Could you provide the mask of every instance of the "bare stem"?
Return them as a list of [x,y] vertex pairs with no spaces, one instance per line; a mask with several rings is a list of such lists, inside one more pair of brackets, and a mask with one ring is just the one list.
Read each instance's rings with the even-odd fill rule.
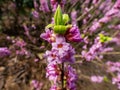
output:
[[62,86],[62,90],[64,90],[64,63],[62,63],[62,72],[61,76]]

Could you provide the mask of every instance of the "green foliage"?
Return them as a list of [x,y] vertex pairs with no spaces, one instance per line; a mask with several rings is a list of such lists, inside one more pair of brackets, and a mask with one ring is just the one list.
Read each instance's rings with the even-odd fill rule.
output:
[[112,40],[112,38],[108,36],[102,35],[104,34],[99,34],[100,38],[100,42],[104,43],[105,42]]
[[69,14],[63,14],[63,21],[64,25],[70,21],[70,19],[68,15]]
[[105,75],[103,79],[105,82],[109,82],[109,80]]
[[63,25],[63,21],[62,12],[59,4],[58,6],[55,13],[54,17],[55,25]]
[[67,29],[71,27],[71,25],[64,25],[68,23],[70,19],[69,18],[68,14],[62,14],[62,11],[59,4],[58,6],[55,13],[54,18],[54,24],[55,22],[54,28],[52,24],[50,24],[46,27],[53,27],[55,33],[61,34],[65,34],[67,30]]
[[62,25],[55,25],[54,28],[54,32],[57,33],[61,34],[65,34],[65,33],[67,29],[67,27]]

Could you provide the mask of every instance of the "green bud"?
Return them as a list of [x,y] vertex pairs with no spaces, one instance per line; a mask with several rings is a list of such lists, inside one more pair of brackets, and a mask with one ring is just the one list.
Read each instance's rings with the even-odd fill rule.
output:
[[53,28],[54,24],[48,24],[45,28],[47,29],[48,28]]
[[67,29],[67,27],[62,25],[58,25],[54,26],[54,32],[60,34],[65,34]]
[[68,14],[63,14],[63,21],[64,25],[69,22],[70,18],[69,18]]
[[81,34],[81,37],[84,38],[85,36],[85,34]]
[[72,27],[72,26],[73,25],[69,24],[65,27],[68,29]]
[[60,7],[60,5],[58,5],[58,6],[55,13],[54,17],[55,25],[63,25],[63,22],[62,11]]
[[100,38],[100,42],[104,43],[105,42],[112,40],[112,38],[108,36],[102,35],[104,34],[99,34]]
[[109,82],[109,80],[105,75],[103,79],[105,82]]

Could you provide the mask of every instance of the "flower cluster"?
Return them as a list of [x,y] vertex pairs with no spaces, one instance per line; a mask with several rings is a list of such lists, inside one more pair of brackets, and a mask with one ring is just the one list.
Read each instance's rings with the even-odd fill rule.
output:
[[112,84],[116,84],[118,87],[119,90],[120,88],[120,72],[117,76],[112,78]]
[[107,71],[109,72],[116,73],[116,76],[112,78],[112,84],[116,84],[118,87],[119,90],[120,88],[120,62],[114,62],[108,61],[106,64],[108,68]]
[[113,62],[109,61],[105,64],[108,66],[108,70],[106,71],[111,72],[119,72],[120,74],[120,62]]
[[31,84],[35,90],[41,90],[41,88],[43,84],[44,83],[40,83],[40,82],[36,80],[33,80],[32,79]]
[[118,18],[120,13],[119,10],[120,12],[120,0],[117,0],[116,2],[110,10],[107,10],[109,11],[105,13],[104,17],[103,17],[98,20],[92,23],[94,24],[90,27],[89,31],[90,29],[90,32],[94,32],[99,28],[103,25],[101,24],[107,23],[113,19],[113,18],[117,16]]
[[[80,37],[80,33],[78,27],[75,25],[69,26],[71,27],[65,28],[67,27],[63,25],[59,25],[57,24],[61,24],[61,20],[57,17],[62,17],[61,10],[60,12],[60,7],[58,7],[54,18],[55,22],[56,28],[51,29],[51,28],[46,30],[46,32],[42,34],[41,35],[40,37],[47,41],[52,45],[52,49],[50,51],[48,50],[46,51],[45,56],[47,60],[48,64],[46,70],[46,75],[52,83],[51,89],[49,90],[59,90],[57,89],[64,90],[62,89],[71,90],[76,90],[76,87],[75,82],[77,78],[75,71],[69,64],[71,63],[71,64],[75,62],[75,56],[74,58],[75,51],[73,47],[66,41],[81,42],[82,38]],[[67,17],[66,15],[67,19],[64,20],[68,20],[68,15]],[[62,24],[64,22],[63,20]],[[64,30],[66,31],[61,31]],[[52,25],[54,25],[53,23]],[[55,31],[56,29],[56,33]]]
[[101,42],[98,41],[100,40],[96,40],[99,38],[97,38],[94,43],[91,47],[87,53],[84,49],[82,52],[82,56],[88,61],[92,61],[91,60],[95,59],[96,55],[97,57],[99,53],[103,50],[103,46]]
[[104,77],[102,76],[97,76],[93,75],[95,76],[91,76],[91,81],[97,83],[101,83],[103,81]]
[[[87,46],[82,47],[86,50],[83,50],[82,52],[82,56],[87,60],[85,61],[90,61],[96,58],[96,56],[100,58],[103,58],[102,54],[101,56],[100,53],[110,51],[114,50],[112,49],[114,48],[106,47],[107,42],[106,44],[107,41],[107,37],[106,40],[106,41],[104,41],[105,39],[104,39],[99,36],[100,37],[96,37],[93,44],[92,45],[88,51],[86,51],[87,47]],[[86,40],[85,43],[87,42]],[[108,39],[108,41],[109,41],[109,40]]]
[[72,28],[71,28],[67,31],[65,36],[68,41],[77,42],[81,42],[83,40],[81,36],[80,37],[80,32],[79,28],[75,25],[73,25]]
[[[119,47],[120,43],[120,33],[119,33],[113,38],[112,42],[116,43]],[[118,30],[120,30],[119,28]]]
[[45,12],[50,12],[48,5],[48,4],[47,0],[40,0],[40,4],[41,4],[39,8],[41,8],[39,9]]
[[53,11],[55,11],[57,8],[58,4],[60,4],[62,8],[65,4],[66,2],[66,0],[50,0],[51,2],[51,6]]
[[16,55],[24,56],[25,55],[29,57],[30,56],[30,52],[27,50],[26,46],[26,42],[20,38],[15,38],[17,39],[12,40],[13,46],[12,48],[14,48],[16,53]]
[[76,87],[75,82],[77,78],[77,76],[75,70],[76,69],[74,69],[69,65],[66,69],[68,71],[65,72],[66,80],[66,84],[67,82],[66,86],[68,90],[76,90]]
[[[59,87],[56,85],[62,80],[58,78],[61,78],[61,74],[63,73],[62,71],[63,68],[62,68],[61,64],[66,62],[73,63],[75,62],[75,58],[74,57],[75,51],[73,47],[68,43],[67,43],[65,38],[63,37],[65,36],[59,35],[53,35],[53,36],[50,34],[56,34],[54,33],[50,33],[50,31],[46,31],[48,32],[41,34],[41,38],[45,39],[46,40],[51,43],[52,47],[52,50],[50,51],[46,51],[45,56],[47,59],[48,65],[46,69],[47,70],[46,75],[49,79],[50,80],[54,82],[53,86],[51,87],[51,90],[55,90],[57,89],[52,89],[53,88]],[[75,74],[73,69],[71,68],[73,67],[67,66],[69,67],[65,66],[64,68],[66,72],[63,72],[65,73],[64,77],[66,77],[66,84],[68,85],[64,85],[69,88],[73,88],[73,85],[75,80],[76,74]],[[55,39],[50,39],[53,38]],[[71,89],[74,90],[76,89]]]
[[11,55],[10,54],[10,50],[6,47],[0,47],[0,58],[7,56]]

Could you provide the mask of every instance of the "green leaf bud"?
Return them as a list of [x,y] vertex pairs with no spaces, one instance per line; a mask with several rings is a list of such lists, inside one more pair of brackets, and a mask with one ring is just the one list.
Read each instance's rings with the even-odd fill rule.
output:
[[69,22],[70,18],[69,18],[68,14],[63,14],[63,21],[64,25]]
[[60,5],[58,5],[58,6],[55,13],[54,17],[55,25],[63,25],[63,20],[62,11],[60,7]]
[[62,25],[58,25],[54,26],[54,32],[60,34],[65,34],[67,29],[67,27]]

